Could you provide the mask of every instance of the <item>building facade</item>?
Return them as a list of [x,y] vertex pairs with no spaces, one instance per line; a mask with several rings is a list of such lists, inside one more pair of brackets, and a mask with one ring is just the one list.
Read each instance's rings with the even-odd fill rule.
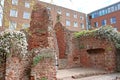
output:
[[120,2],[113,4],[109,6],[105,7],[101,9],[99,9],[88,14],[88,29],[90,29],[92,25],[93,28],[97,28],[101,26],[110,25],[114,27],[114,29],[120,31],[120,26],[119,28],[120,24],[120,15],[119,17],[120,11]]
[[42,4],[49,9],[51,13],[51,17],[53,21],[53,27],[58,20],[58,16],[59,14],[59,18],[60,22],[70,30],[74,31],[78,31],[86,29],[86,15],[87,14],[83,13],[69,9],[63,7],[48,3],[39,1],[37,0],[4,0],[4,12],[2,24],[3,27],[8,28],[13,30],[15,30],[13,29],[18,30],[29,27],[30,25],[31,13],[33,5],[37,2],[38,4],[38,2]]

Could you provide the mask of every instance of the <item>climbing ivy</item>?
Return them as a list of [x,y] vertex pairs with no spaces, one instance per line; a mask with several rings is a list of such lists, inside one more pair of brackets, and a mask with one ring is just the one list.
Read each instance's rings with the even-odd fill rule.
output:
[[114,43],[116,48],[120,49],[120,34],[117,30],[116,32],[112,26],[103,26],[95,30],[86,30],[79,32],[77,32],[73,35],[75,35],[75,38],[80,38],[84,36],[91,36],[96,37],[100,39],[106,39]]

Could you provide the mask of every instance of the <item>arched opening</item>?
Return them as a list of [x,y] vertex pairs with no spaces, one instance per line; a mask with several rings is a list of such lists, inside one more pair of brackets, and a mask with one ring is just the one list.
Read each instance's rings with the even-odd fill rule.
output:
[[66,53],[66,47],[65,36],[64,29],[61,23],[59,22],[57,23],[56,24],[54,28],[56,35],[57,41],[59,52],[59,59],[64,59],[66,56],[65,51]]

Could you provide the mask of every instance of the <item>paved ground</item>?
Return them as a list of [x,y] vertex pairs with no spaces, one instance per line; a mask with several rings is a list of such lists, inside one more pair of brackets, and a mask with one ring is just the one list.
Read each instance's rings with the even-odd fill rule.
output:
[[[74,69],[70,69],[58,70],[57,73],[57,79],[60,80],[115,80],[116,77],[120,77],[120,73],[108,74],[106,74],[108,73],[102,70],[87,68],[72,68]],[[119,80],[120,80],[120,79],[116,79]]]

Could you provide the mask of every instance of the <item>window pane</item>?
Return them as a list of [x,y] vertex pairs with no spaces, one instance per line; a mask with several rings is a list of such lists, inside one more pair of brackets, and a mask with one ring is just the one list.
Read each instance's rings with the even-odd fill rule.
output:
[[25,23],[22,25],[23,29],[30,27],[30,24],[26,23]]
[[12,0],[12,5],[18,5],[18,0]]
[[117,23],[116,22],[116,18],[114,17],[113,16],[110,20],[111,24]]
[[108,23],[107,22],[106,20],[102,20],[102,26],[104,26]]
[[61,14],[61,10],[57,10],[57,13],[60,14]]
[[70,26],[70,21],[68,20],[66,20],[66,26]]
[[24,12],[23,17],[25,19],[30,19],[30,13],[28,12]]
[[79,19],[84,20],[84,17],[82,16],[79,17],[81,18]]
[[30,8],[30,3],[29,2],[25,2],[25,6],[26,8]]
[[18,12],[16,11],[18,10],[11,9],[10,12],[10,16],[15,17],[17,17]]
[[13,21],[10,21],[9,24],[9,29],[14,30],[16,29],[17,23]]
[[69,14],[67,11],[66,16],[70,16],[70,12]]
[[74,27],[78,27],[78,23],[76,22],[74,22]]
[[118,4],[118,10],[120,10],[120,4]]
[[77,18],[77,14],[74,14],[73,17],[76,18]]
[[98,27],[98,22],[94,22],[94,27]]
[[84,28],[84,24],[82,22],[80,25],[83,30]]

